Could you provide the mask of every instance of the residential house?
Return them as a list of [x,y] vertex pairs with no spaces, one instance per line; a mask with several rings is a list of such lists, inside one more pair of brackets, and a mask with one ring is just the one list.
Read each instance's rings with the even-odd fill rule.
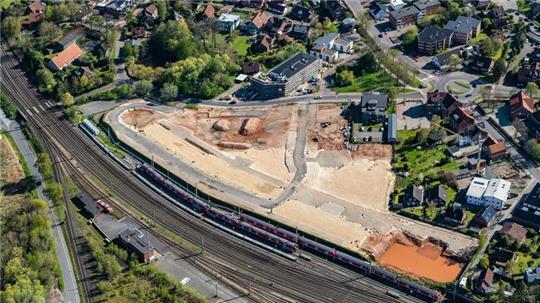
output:
[[63,50],[55,55],[49,62],[48,65],[51,70],[56,71],[62,70],[65,67],[81,56],[83,52],[76,43],[72,43]]
[[284,33],[287,27],[290,24],[285,18],[281,17],[273,16],[271,17],[270,17],[266,24],[266,29],[269,34],[280,36]]
[[289,31],[289,36],[290,36],[294,38],[302,40],[307,38],[308,36],[309,30],[309,26],[305,25],[298,24],[294,24],[290,32]]
[[120,18],[126,15],[128,11],[129,11],[139,2],[134,0],[113,0],[109,2],[102,2],[97,4],[96,6],[101,13],[111,15],[116,18]]
[[492,8],[491,9],[487,15],[490,19],[492,28],[501,29],[507,25],[508,23],[505,10],[502,6],[496,6]]
[[481,21],[471,17],[465,16],[458,16],[456,20],[450,21],[446,24],[445,29],[448,29],[454,31],[454,35],[453,40],[455,43],[462,44],[468,44],[470,39],[474,38],[480,33],[481,25]]
[[354,18],[345,18],[341,23],[340,28],[340,32],[342,33],[346,33],[350,32],[355,31],[356,25],[357,27],[358,21]]
[[427,93],[426,112],[428,117],[431,117],[433,115],[438,115],[442,117],[442,118],[446,118],[451,113],[460,106],[459,102],[451,93],[447,92],[441,92],[437,90],[437,91]]
[[540,283],[540,267],[536,267],[538,268],[527,268],[524,272],[524,281],[529,285],[535,285]]
[[259,11],[252,19],[253,20],[249,21],[245,27],[245,29],[249,34],[253,35],[258,33],[265,27],[267,23],[270,18],[270,15],[269,15],[263,11]]
[[494,275],[493,271],[489,268],[487,268],[482,271],[479,276],[476,283],[476,291],[481,294],[485,295],[491,293],[493,290],[493,279]]
[[477,177],[475,177],[471,182],[466,194],[466,199],[468,203],[481,206],[493,206],[497,210],[501,210],[506,202],[507,200],[510,189],[511,183],[502,179],[493,179],[489,180]]
[[439,206],[447,205],[446,204],[448,201],[449,203],[448,192],[443,186],[439,185],[436,186],[431,188],[427,191],[426,200],[426,202],[430,202],[435,203]]
[[270,1],[268,4],[268,10],[273,13],[277,15],[282,15],[286,14],[287,10],[287,4],[283,1]]
[[272,49],[273,46],[272,39],[269,35],[265,35],[260,37],[259,37],[256,42],[252,44],[250,48],[250,52],[254,54],[259,54],[267,52]]
[[242,68],[242,73],[247,75],[251,75],[256,74],[260,72],[260,65],[258,61],[249,61],[251,62],[247,62],[243,63]]
[[492,58],[478,55],[475,55],[470,61],[469,65],[468,65],[471,71],[475,73],[484,74],[491,72],[491,71],[494,66],[494,62],[495,62]]
[[432,55],[436,53],[437,51],[445,49],[451,46],[454,32],[451,30],[446,29],[442,29],[436,25],[430,25],[422,30],[418,37],[418,51],[422,53]]
[[514,252],[511,251],[500,247],[496,247],[494,251],[490,256],[490,261],[494,262],[495,266],[504,268],[514,257]]
[[507,148],[504,142],[496,142],[498,143],[491,144],[487,146],[487,152],[488,156],[491,161],[495,161],[500,159],[506,156],[507,152]]
[[96,76],[95,74],[90,68],[86,66],[81,66],[76,72],[77,76],[82,77],[84,76],[90,79],[96,78],[94,77]]
[[360,109],[360,118],[361,122],[365,125],[369,125],[381,123],[385,122],[386,114],[386,110],[388,107],[388,96],[377,92],[369,92],[363,94],[361,98]]
[[44,13],[38,14],[30,12],[28,16],[24,17],[24,19],[22,19],[21,24],[24,27],[30,28],[35,26],[39,23],[44,19],[45,15]]
[[155,242],[152,236],[147,232],[145,233],[135,228],[127,228],[119,233],[118,238],[121,245],[125,247],[128,251],[136,254],[140,261],[145,263],[150,262],[156,259],[159,255],[159,254],[154,247]]
[[513,215],[513,220],[519,223],[533,228],[540,229],[540,183],[537,183],[532,190],[532,191],[525,195],[514,210]]
[[393,27],[397,29],[409,26],[409,25],[413,25],[416,23],[418,14],[419,14],[419,10],[414,6],[407,6],[389,13],[389,19],[390,23]]
[[296,20],[301,21],[305,21],[303,22],[309,21],[311,12],[309,8],[303,6],[296,4],[298,5],[293,6],[293,7],[289,15],[290,18]]
[[527,84],[529,82],[534,82],[538,84],[540,84],[540,63],[524,63],[522,67],[519,69],[518,74],[518,82],[523,84]]
[[55,48],[58,50],[63,50],[65,49],[72,44],[76,43],[81,39],[83,32],[81,28],[75,28],[67,33],[61,38],[55,42]]
[[270,99],[282,97],[288,95],[303,83],[316,79],[322,65],[320,60],[306,53],[300,52],[290,57],[271,70],[266,74],[262,73],[257,76],[250,79],[251,84],[250,89],[256,93],[258,99]]
[[240,23],[240,18],[238,15],[228,14],[222,14],[218,19],[218,27],[221,32],[225,32],[230,33],[236,29]]
[[45,5],[39,0],[35,0],[27,5],[28,12],[31,14],[39,15],[45,13]]
[[534,111],[534,100],[522,91],[520,91],[511,97],[509,101],[510,111],[512,120],[521,120],[526,118],[530,116]]
[[446,71],[452,68],[451,64],[451,60],[452,56],[457,56],[460,60],[461,58],[461,53],[459,49],[453,49],[451,50],[446,52],[435,56],[432,58],[431,63],[438,69],[444,71]]
[[513,222],[506,222],[503,226],[498,232],[500,236],[504,236],[508,237],[511,241],[514,241],[520,244],[525,240],[527,233],[527,229],[525,228],[521,225],[517,223]]
[[386,4],[376,1],[372,1],[369,7],[369,13],[374,20],[378,21],[382,20],[388,16]]
[[144,8],[144,15],[148,18],[154,19],[154,20],[158,18],[158,9],[156,5],[152,4],[149,5]]
[[404,205],[404,207],[412,207],[421,206],[424,202],[424,190],[423,186],[419,186],[413,185],[408,187],[405,191],[404,196],[403,194],[400,198],[400,203]]
[[417,1],[413,1],[413,5],[418,9],[419,13],[416,19],[420,20],[426,16],[430,16],[431,15],[436,14],[441,6],[441,3],[437,0],[421,0]]
[[477,214],[474,219],[475,223],[482,228],[488,227],[491,223],[497,212],[497,210],[491,205],[484,208],[479,212]]
[[349,52],[353,46],[353,42],[347,39],[341,39],[339,33],[330,33],[318,38],[315,42],[313,47],[310,51],[310,55],[314,56],[327,62],[331,62],[337,60],[339,52]]
[[448,121],[451,129],[453,129],[457,134],[462,134],[473,131],[475,127],[475,121],[472,110],[468,108],[465,108],[460,106],[448,116]]
[[137,27],[133,27],[131,31],[133,40],[134,39],[138,39],[145,38],[147,33],[145,27],[139,26]]
[[325,11],[328,15],[331,20],[336,20],[341,19],[344,17],[347,10],[346,9],[339,0],[322,0],[321,5],[321,6]]
[[446,223],[451,225],[454,226],[458,226],[463,225],[464,222],[466,218],[466,214],[464,210],[460,207],[459,207],[452,206],[447,208],[444,214],[444,219],[443,219]]
[[264,7],[265,1],[266,0],[249,0],[249,2],[247,6],[252,8],[261,9]]
[[212,20],[216,17],[215,16],[216,11],[214,6],[211,3],[207,5],[203,11],[199,16],[199,19],[203,21]]

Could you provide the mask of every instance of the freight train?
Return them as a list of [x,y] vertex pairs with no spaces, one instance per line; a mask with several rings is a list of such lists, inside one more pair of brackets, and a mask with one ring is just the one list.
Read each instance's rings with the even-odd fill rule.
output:
[[299,248],[309,249],[311,251],[328,256],[333,260],[359,270],[367,274],[375,276],[389,282],[396,284],[412,293],[420,295],[434,301],[440,301],[442,297],[441,293],[399,276],[361,259],[347,254],[321,243],[319,243],[306,237],[290,231],[244,213],[238,215],[211,207],[208,203],[202,201],[194,197],[169,180],[164,177],[148,164],[141,164],[138,169],[151,177],[160,184],[183,199],[187,203],[189,207],[203,215],[207,216],[217,221],[224,222],[249,234],[254,235],[278,246],[282,249],[288,252],[294,252]]

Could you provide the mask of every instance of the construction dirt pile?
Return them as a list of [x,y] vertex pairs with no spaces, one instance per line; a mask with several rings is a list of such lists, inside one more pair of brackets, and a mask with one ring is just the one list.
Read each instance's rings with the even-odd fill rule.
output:
[[229,131],[230,127],[230,123],[228,120],[222,119],[218,119],[212,126],[213,129],[217,131],[222,131],[224,132]]
[[218,146],[223,148],[238,149],[247,149],[251,148],[251,144],[249,143],[231,142],[220,142],[219,141]]
[[387,144],[359,144],[354,152],[352,152],[352,157],[354,160],[362,158],[366,158],[375,160],[382,159],[391,159],[392,155],[392,146]]
[[258,130],[262,121],[258,118],[249,118],[244,120],[240,129],[240,134],[244,136],[249,136],[255,134]]
[[159,113],[148,109],[142,108],[135,109],[130,109],[121,114],[121,120],[126,124],[137,129],[143,128],[159,119],[164,116]]
[[458,276],[464,265],[456,257],[445,255],[446,247],[443,243],[429,239],[420,239],[399,231],[394,231],[383,236],[379,235],[371,235],[364,243],[362,248],[367,252],[380,264],[400,272],[420,278],[425,278],[436,282],[445,283],[454,281]]

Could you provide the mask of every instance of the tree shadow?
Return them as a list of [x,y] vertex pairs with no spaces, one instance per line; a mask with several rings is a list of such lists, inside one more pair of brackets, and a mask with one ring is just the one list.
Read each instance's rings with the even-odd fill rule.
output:
[[36,188],[36,182],[33,176],[29,176],[24,178],[17,182],[13,183],[9,183],[2,186],[1,189],[6,195],[14,195],[21,194],[32,191]]

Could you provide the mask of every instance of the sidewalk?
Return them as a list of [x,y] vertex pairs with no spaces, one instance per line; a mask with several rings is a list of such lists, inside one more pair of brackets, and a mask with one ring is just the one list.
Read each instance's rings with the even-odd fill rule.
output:
[[[55,240],[56,255],[61,269],[64,287],[63,295],[64,297],[64,302],[73,303],[80,303],[78,287],[68,248],[64,236],[62,228],[57,219],[52,209],[50,212],[50,218],[52,225],[53,236]],[[8,130],[16,143],[27,163],[33,176],[42,179],[36,165],[37,157],[31,148],[24,135],[20,129],[20,125],[16,121],[12,121],[6,118],[3,112],[0,109],[0,126]],[[50,208],[53,207],[52,202],[45,196],[43,183],[37,189],[40,198],[48,202]]]

